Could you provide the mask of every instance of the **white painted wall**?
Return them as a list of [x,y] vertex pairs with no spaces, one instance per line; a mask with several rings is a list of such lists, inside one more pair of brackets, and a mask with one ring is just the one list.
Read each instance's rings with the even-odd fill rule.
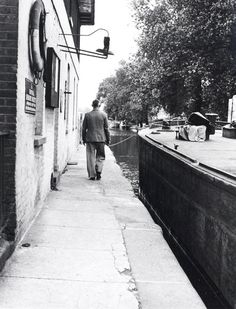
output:
[[[71,95],[70,101],[68,134],[66,131],[66,122],[64,118],[64,112],[60,112],[60,109],[53,109],[45,108],[45,88],[42,80],[37,86],[37,116],[26,114],[24,110],[25,106],[25,77],[33,82],[33,76],[30,69],[28,53],[28,30],[30,9],[34,1],[19,0],[19,26],[18,59],[17,84],[17,134],[16,157],[16,193],[17,223],[17,229],[18,239],[24,233],[41,204],[45,199],[50,189],[50,184],[51,174],[54,169],[54,162],[57,162],[59,172],[62,172],[68,161],[76,149],[78,134],[77,130],[72,128],[73,107],[72,109],[73,93]],[[61,60],[60,98],[64,107],[64,91],[65,81],[67,77],[67,67],[69,63],[71,69],[70,74],[71,86],[70,91],[74,92],[73,85],[73,79],[78,85],[78,77],[79,63],[76,55],[71,56],[60,51],[59,43],[65,45],[65,39],[61,34],[63,29],[65,33],[70,33],[70,29],[68,20],[65,9],[63,0],[43,0],[47,12],[46,23],[47,47],[53,47]],[[47,140],[44,145],[36,148],[34,146],[35,132],[45,136]],[[72,37],[68,36],[66,39],[69,46],[73,46]],[[54,3],[56,7],[57,15],[53,5]],[[35,130],[38,125],[38,131]]]

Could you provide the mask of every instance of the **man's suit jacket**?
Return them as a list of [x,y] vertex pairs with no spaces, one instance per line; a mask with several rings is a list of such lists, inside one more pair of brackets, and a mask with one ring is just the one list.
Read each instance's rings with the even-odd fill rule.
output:
[[90,112],[85,114],[85,117],[83,122],[82,131],[82,136],[83,142],[102,142],[109,143],[110,141],[110,135],[108,127],[108,122],[107,115],[103,112],[97,109],[95,109]]

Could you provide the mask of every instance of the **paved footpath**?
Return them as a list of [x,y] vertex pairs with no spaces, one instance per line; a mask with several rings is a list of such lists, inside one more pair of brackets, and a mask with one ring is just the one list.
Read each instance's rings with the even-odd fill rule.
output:
[[90,309],[185,309],[205,308],[201,300],[189,281],[163,238],[161,228],[155,224],[144,206],[134,195],[130,184],[122,175],[121,171],[109,149],[107,149],[107,157],[101,181],[91,181],[87,179],[85,156],[85,147],[81,145],[75,159],[79,165],[68,165],[68,171],[62,176],[58,191],[51,191],[41,212],[3,270],[0,280],[0,308],[31,309],[37,308]]

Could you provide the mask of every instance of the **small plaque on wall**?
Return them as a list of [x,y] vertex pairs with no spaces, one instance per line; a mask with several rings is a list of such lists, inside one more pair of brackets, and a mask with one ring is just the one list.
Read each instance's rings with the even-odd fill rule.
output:
[[27,113],[35,115],[36,113],[36,85],[31,81],[27,79],[25,79],[25,113]]

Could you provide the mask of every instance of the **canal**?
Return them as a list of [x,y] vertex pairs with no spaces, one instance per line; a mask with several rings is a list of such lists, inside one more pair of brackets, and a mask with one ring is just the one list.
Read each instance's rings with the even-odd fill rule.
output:
[[[138,134],[135,132],[125,130],[115,129],[110,130],[111,134],[111,149],[115,157],[117,162],[121,168],[123,173],[125,177],[129,179],[133,188],[135,194],[138,198],[139,186],[139,177],[138,156],[139,158],[138,149]],[[209,280],[202,274],[198,268],[190,258],[186,255],[185,251],[180,248],[176,243],[173,237],[163,230],[163,235],[192,284],[204,302],[208,309],[228,309],[230,308],[223,298]],[[154,217],[154,221],[158,224],[158,219]]]
[[139,185],[138,158],[138,133],[126,130],[114,129],[110,129],[111,137],[111,143],[110,147],[113,152],[117,162],[120,166],[125,177],[129,179],[135,194],[138,196]]

